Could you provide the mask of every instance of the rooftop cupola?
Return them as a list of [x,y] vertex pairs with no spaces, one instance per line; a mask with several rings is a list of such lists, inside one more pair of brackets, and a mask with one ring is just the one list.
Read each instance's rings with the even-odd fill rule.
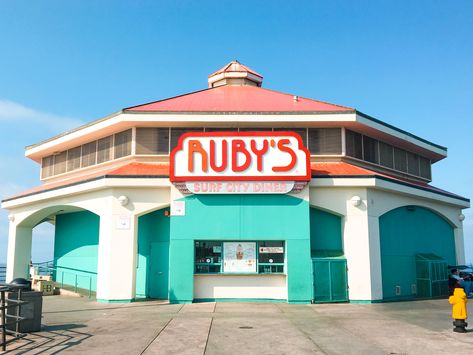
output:
[[241,86],[243,85],[256,86],[261,87],[263,78],[263,76],[251,69],[235,60],[220,69],[215,72],[208,77],[208,82],[209,88],[216,87],[224,85],[237,85]]

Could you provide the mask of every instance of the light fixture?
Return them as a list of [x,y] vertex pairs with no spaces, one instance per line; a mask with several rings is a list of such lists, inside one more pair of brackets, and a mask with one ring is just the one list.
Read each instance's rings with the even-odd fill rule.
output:
[[461,222],[465,220],[465,215],[461,213],[458,215],[459,222],[460,221]]
[[129,198],[126,196],[122,195],[118,197],[118,202],[119,200],[120,205],[125,206],[129,203]]
[[352,205],[356,207],[360,206],[362,204],[362,200],[361,197],[357,196],[353,196],[350,201],[351,201]]
[[11,222],[14,222],[15,220],[15,216],[13,214],[9,214],[8,216],[8,220]]

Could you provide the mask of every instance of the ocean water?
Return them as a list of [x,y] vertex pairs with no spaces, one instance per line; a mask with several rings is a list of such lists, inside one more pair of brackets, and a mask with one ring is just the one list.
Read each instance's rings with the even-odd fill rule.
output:
[[5,282],[6,264],[0,263],[0,283],[1,283]]

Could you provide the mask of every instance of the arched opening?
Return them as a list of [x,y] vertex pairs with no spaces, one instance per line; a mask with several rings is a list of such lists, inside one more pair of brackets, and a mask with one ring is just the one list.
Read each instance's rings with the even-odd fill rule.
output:
[[[81,289],[91,292],[96,291],[97,277],[98,248],[100,217],[87,210],[72,206],[54,206],[35,212],[17,225],[16,232],[16,240],[21,242],[15,245],[15,260],[13,264],[23,265],[31,260],[36,264],[36,272],[52,275],[54,281],[61,286],[74,288],[75,291]],[[26,277],[25,271],[21,271]]]
[[143,215],[138,218],[138,235],[136,279],[135,293],[137,298],[147,298],[168,299],[169,285],[169,249],[170,231],[169,208],[163,208]]
[[382,275],[383,299],[388,300],[415,298],[418,292],[416,273],[416,254],[433,254],[443,259],[449,264],[454,265],[456,261],[454,234],[453,226],[442,216],[436,212],[420,206],[403,206],[387,212],[379,218],[380,243]]

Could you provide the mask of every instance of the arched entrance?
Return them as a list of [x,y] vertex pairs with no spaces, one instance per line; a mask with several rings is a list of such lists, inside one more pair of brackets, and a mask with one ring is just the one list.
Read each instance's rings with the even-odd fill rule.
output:
[[454,232],[453,226],[439,214],[426,208],[418,206],[405,206],[397,208],[386,213],[379,218],[381,260],[382,274],[383,299],[390,300],[412,298],[416,297],[417,292],[416,273],[416,254],[430,253],[445,259],[448,264],[454,265],[456,262]]

